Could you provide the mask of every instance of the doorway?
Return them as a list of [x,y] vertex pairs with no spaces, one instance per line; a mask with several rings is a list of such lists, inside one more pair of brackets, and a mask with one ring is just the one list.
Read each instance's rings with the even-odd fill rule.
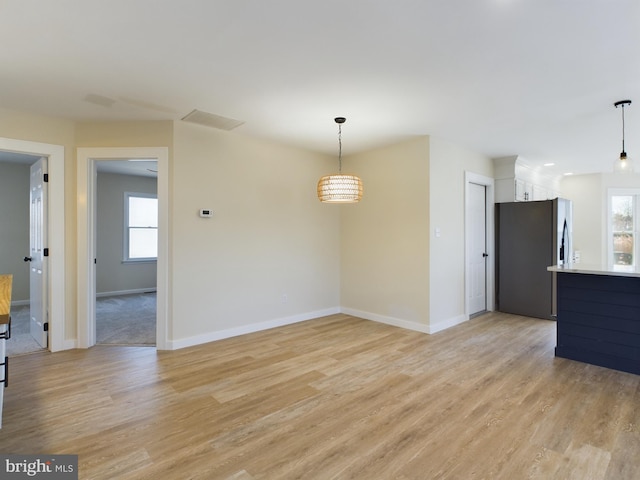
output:
[[157,161],[146,159],[129,159],[125,160],[100,160],[96,162],[97,177],[96,184],[96,343],[106,345],[156,346],[157,216]]
[[[48,272],[45,276],[43,286],[46,293],[46,304],[43,309],[47,312],[48,328],[48,349],[53,352],[75,347],[73,340],[68,343],[65,339],[65,258],[64,161],[64,146],[12,139],[0,137],[0,151],[5,155],[22,155],[21,161],[30,164],[42,157],[47,158],[49,171],[48,182],[48,208],[42,213],[49,219],[45,234],[48,238],[48,248],[50,254],[47,258]],[[29,247],[27,243],[20,253],[10,254],[17,257],[21,263]],[[28,182],[24,188],[28,190]]]
[[0,224],[11,227],[0,229],[0,273],[12,274],[11,336],[6,344],[8,357],[41,351],[47,348],[47,332],[41,327],[36,333],[30,328],[32,323],[42,327],[43,307],[47,298],[38,294],[38,290],[46,295],[46,270],[43,266],[42,249],[34,249],[36,240],[47,241],[41,237],[41,230],[33,233],[32,228],[42,226],[46,219],[45,215],[35,224],[34,213],[42,213],[42,208],[33,208],[35,203],[42,205],[37,199],[44,197],[42,186],[33,192],[40,193],[34,197],[30,187],[34,165],[42,165],[46,160],[42,157],[20,153],[0,151]]
[[115,148],[79,148],[77,152],[78,164],[77,174],[78,206],[78,233],[77,258],[79,275],[78,282],[78,348],[88,348],[96,344],[96,243],[97,239],[96,228],[96,182],[98,162],[115,162],[132,159],[142,159],[157,161],[158,230],[156,288],[157,292],[156,311],[156,349],[166,349],[168,344],[168,307],[167,302],[168,280],[168,151],[166,147],[117,147]]
[[494,202],[493,179],[469,172],[465,172],[465,307],[467,316],[472,317],[494,309],[494,287],[493,283],[494,273],[494,223],[493,206]]

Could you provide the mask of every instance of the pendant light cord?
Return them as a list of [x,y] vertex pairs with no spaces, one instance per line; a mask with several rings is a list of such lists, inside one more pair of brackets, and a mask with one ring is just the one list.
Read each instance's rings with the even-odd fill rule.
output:
[[341,153],[342,149],[341,130],[341,123],[338,124],[339,128],[339,133],[338,137],[339,143],[339,172],[341,175],[342,163],[342,155]]
[[625,122],[624,107],[631,104],[631,100],[621,100],[614,103],[615,108],[622,107],[622,146],[621,159],[626,158],[625,145]]
[[625,127],[624,104],[621,105],[622,109],[622,152],[625,153]]

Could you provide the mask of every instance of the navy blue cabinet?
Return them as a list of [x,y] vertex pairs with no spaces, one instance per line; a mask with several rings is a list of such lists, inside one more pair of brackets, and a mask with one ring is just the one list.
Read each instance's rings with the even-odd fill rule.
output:
[[557,337],[556,356],[567,358],[640,375],[640,278],[633,276],[621,276],[557,272]]

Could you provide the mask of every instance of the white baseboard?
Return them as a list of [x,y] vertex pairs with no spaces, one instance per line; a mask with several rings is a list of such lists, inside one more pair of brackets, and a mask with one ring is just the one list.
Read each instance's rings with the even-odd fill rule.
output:
[[117,291],[109,292],[104,292],[96,293],[96,297],[116,296],[121,295],[125,295],[138,294],[156,292],[156,287],[151,287],[149,288],[132,289],[126,290]]
[[381,315],[349,308],[342,308],[340,312],[350,315],[361,318],[402,328],[429,334],[433,334],[469,320],[468,315],[462,315],[441,321],[434,324],[427,325],[420,323]]
[[358,310],[349,308],[342,308],[341,313],[377,322],[424,333],[434,333],[429,331],[429,326],[421,323],[395,318]]
[[[432,325],[427,325],[420,323],[381,315],[349,308],[332,307],[332,308],[251,324],[219,331],[210,332],[203,334],[167,342],[166,350],[176,350],[242,335],[261,331],[310,320],[330,315],[341,313],[364,319],[423,333],[432,334],[462,323],[470,319],[466,315],[462,315],[441,321]],[[64,350],[77,348],[77,340],[65,340]],[[129,293],[104,293],[99,296],[148,292],[148,289],[137,291],[126,291]]]
[[454,326],[465,322],[469,320],[468,315],[459,315],[459,316],[448,319],[443,320],[429,326],[429,330],[428,333],[431,334],[450,328]]
[[202,344],[233,337],[297,323],[321,317],[340,313],[340,309],[337,307],[302,314],[242,326],[225,330],[217,331],[177,340],[167,341],[166,350],[174,350]]
[[62,350],[69,350],[78,348],[77,345],[78,344],[77,340],[73,339],[74,340],[66,340],[63,342],[63,346]]

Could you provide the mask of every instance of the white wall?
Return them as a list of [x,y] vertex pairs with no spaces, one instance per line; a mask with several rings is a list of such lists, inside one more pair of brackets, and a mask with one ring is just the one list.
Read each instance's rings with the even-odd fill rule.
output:
[[[66,311],[65,341],[76,337],[77,272],[76,265],[76,147],[167,146],[170,152],[170,294],[173,348],[189,345],[260,328],[315,317],[343,309],[364,313],[375,319],[425,331],[440,322],[459,317],[464,310],[464,169],[492,177],[489,160],[435,138],[423,137],[345,159],[345,167],[363,176],[366,194],[360,205],[324,205],[317,201],[315,190],[318,177],[336,170],[336,158],[181,122],[121,122],[75,123],[0,109],[0,136],[63,145],[65,149]],[[203,220],[197,216],[198,208],[213,208],[215,217]],[[435,242],[433,226],[442,228],[442,237]]]
[[[364,191],[363,198],[359,204],[325,206],[341,213],[341,304],[345,312],[365,318],[423,331],[427,330],[429,316],[429,137],[420,137],[399,144],[344,158],[343,171],[359,175],[363,181]],[[336,171],[335,163],[326,174]]]
[[125,192],[157,194],[157,183],[156,178],[99,172],[97,176],[97,219],[96,228],[97,232],[96,245],[97,254],[96,277],[96,294],[113,294],[155,289],[156,285],[156,262],[139,262],[123,263],[124,233],[124,198]]
[[607,262],[607,193],[609,188],[640,188],[640,173],[626,175],[610,173],[568,176],[563,179],[561,185],[564,197],[573,201],[573,239],[574,251],[579,250],[582,264],[599,264]]
[[[490,159],[435,137],[421,137],[404,143],[349,157],[345,161],[346,169],[360,175],[364,184],[364,196],[360,204],[340,206],[342,218],[341,300],[343,311],[366,318],[426,332],[433,332],[467,319],[465,309],[464,214],[465,171],[493,178],[493,164]],[[435,237],[435,227],[440,228],[441,236]]]
[[603,228],[606,232],[606,224],[602,217],[605,213],[606,201],[603,197],[605,193],[602,182],[602,174],[582,175],[568,176],[563,179],[561,186],[563,193],[563,197],[573,201],[573,251],[580,251],[580,262],[588,264],[600,264],[603,259],[604,235]]
[[[465,171],[493,178],[493,164],[491,159],[470,151],[437,137],[430,137],[429,231],[430,241],[430,311],[429,315],[430,331],[436,331],[441,328],[437,325],[451,325],[465,320],[465,237],[464,223],[465,205]],[[440,237],[435,236],[436,227],[440,232]]]
[[[306,319],[338,311],[340,278],[339,211],[318,201],[316,197],[316,182],[329,168],[333,158],[178,121],[174,126],[174,155],[172,167],[171,220],[172,243],[173,329],[174,346],[182,346],[244,332],[254,328]],[[197,215],[201,207],[214,210],[213,218],[203,219]]]
[[29,302],[29,264],[24,262],[23,257],[29,254],[29,200],[30,166],[26,164],[0,162],[0,274],[13,274],[12,297],[12,302]]

